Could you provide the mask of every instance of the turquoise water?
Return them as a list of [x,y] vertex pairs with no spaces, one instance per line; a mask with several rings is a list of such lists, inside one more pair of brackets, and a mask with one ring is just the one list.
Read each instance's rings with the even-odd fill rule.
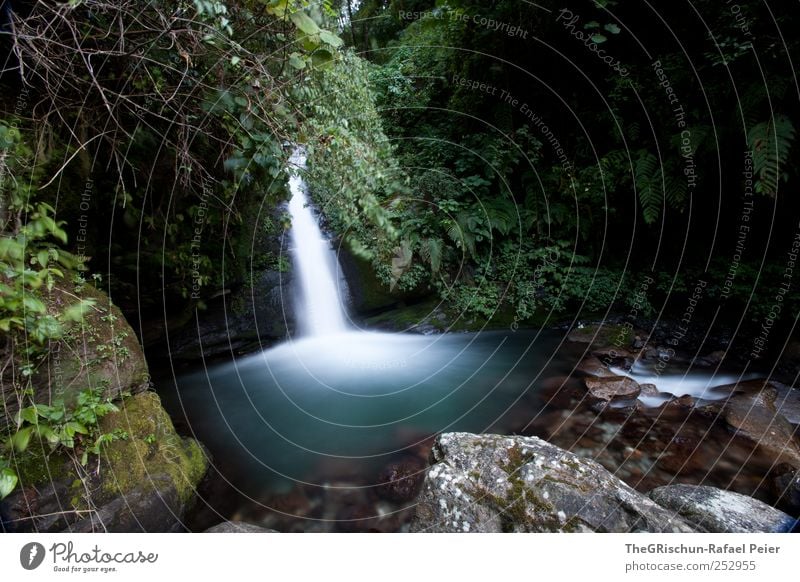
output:
[[176,390],[165,394],[165,402],[174,416],[185,417],[193,434],[207,445],[228,471],[227,477],[249,496],[284,490],[297,483],[317,484],[354,474],[373,475],[392,458],[437,432],[460,430],[476,432],[507,432],[516,409],[532,410],[536,382],[558,366],[549,361],[559,343],[554,336],[524,332],[509,333],[451,334],[438,336],[354,332],[289,342],[269,350],[179,378]]

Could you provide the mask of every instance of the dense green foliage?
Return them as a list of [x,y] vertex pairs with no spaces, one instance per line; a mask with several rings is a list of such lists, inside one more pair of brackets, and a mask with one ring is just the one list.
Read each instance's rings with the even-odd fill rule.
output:
[[[277,205],[285,196],[288,143],[297,140],[304,122],[298,103],[306,102],[310,80],[321,69],[331,66],[343,41],[326,27],[336,12],[329,2],[286,0],[242,2],[161,0],[152,2],[41,2],[20,4],[7,12],[14,23],[2,37],[5,64],[0,75],[0,233],[0,320],[3,399],[12,399],[20,410],[2,437],[6,444],[0,455],[0,498],[16,486],[15,465],[32,440],[75,453],[81,463],[119,434],[100,434],[97,421],[117,408],[103,397],[103,389],[86,386],[72,403],[56,397],[41,403],[33,395],[49,392],[32,385],[52,343],[62,339],[93,305],[86,299],[63,308],[49,296],[54,289],[80,295],[84,279],[75,270],[89,270],[97,281],[104,281],[115,302],[142,319],[162,312],[177,320],[225,288],[245,283],[250,265],[245,261],[256,229],[278,233],[286,224],[255,220],[258,207]],[[116,362],[126,359],[123,333],[95,352]],[[286,266],[265,252],[250,263],[282,269]]]
[[[797,222],[798,202],[790,195],[799,178],[789,159],[794,155],[797,98],[787,80],[792,72],[785,58],[800,42],[781,38],[793,15],[770,15],[758,1],[738,4],[746,22],[715,1],[695,4],[708,29],[684,14],[685,7],[659,6],[657,17],[646,7],[617,2],[541,4],[540,10],[519,2],[392,0],[346,3],[352,24],[341,35],[372,63],[368,72],[372,98],[364,96],[362,67],[335,67],[326,83],[345,100],[334,109],[349,125],[349,140],[377,171],[370,175],[350,157],[324,158],[328,176],[316,181],[335,230],[353,229],[356,248],[370,255],[387,284],[403,289],[426,287],[439,293],[456,310],[488,318],[500,308],[522,321],[554,314],[589,315],[637,308],[637,315],[681,314],[698,279],[707,282],[705,305],[722,307],[725,320],[759,326],[774,308],[776,288],[782,283]],[[365,189],[384,209],[391,237],[353,217],[364,197],[358,189]],[[796,284],[781,300],[780,318],[789,327],[799,305]],[[640,282],[653,276],[643,307]],[[329,177],[345,175],[348,183],[334,184]],[[390,172],[392,185],[375,183]],[[375,215],[374,201],[369,197],[368,216]],[[632,36],[646,31],[646,43]],[[749,233],[742,253],[741,232]]]

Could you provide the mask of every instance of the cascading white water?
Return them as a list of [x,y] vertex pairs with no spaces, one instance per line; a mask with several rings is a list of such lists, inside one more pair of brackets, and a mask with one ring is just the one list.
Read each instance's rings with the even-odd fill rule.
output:
[[[291,194],[289,209],[292,219],[291,237],[292,243],[293,266],[298,275],[300,296],[296,306],[297,319],[302,335],[315,336],[330,335],[347,331],[348,327],[339,291],[344,284],[337,275],[338,271],[338,263],[336,255],[329,242],[324,236],[310,205],[305,189],[305,184],[301,177],[292,175],[289,182]],[[298,148],[292,155],[291,162],[300,169],[305,166],[305,153]]]

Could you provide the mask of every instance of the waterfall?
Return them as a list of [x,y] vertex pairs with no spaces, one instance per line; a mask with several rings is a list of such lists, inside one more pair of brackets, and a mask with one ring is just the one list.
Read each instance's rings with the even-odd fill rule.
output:
[[[299,295],[296,299],[296,314],[301,333],[308,336],[319,336],[345,332],[348,328],[340,294],[344,287],[344,282],[338,275],[338,260],[329,240],[322,233],[306,193],[306,185],[301,177],[292,175],[289,182],[291,197],[289,204],[289,210],[292,220],[291,234],[293,267],[298,276],[299,288]],[[305,153],[298,148],[292,155],[291,162],[300,169],[305,167]]]

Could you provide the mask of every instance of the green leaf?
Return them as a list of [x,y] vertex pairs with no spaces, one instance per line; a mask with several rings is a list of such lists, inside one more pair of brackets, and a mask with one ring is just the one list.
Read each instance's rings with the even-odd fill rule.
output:
[[593,35],[592,34],[591,40],[595,43],[600,44],[606,41],[607,39],[608,38],[603,35],[598,33]]
[[295,52],[289,55],[289,65],[294,68],[300,70],[304,69],[306,65],[305,61],[299,53]]
[[289,0],[272,0],[268,2],[267,1],[266,12],[274,16],[284,16],[288,8]]
[[320,39],[325,43],[335,48],[341,47],[345,42],[338,36],[326,30],[320,30],[319,35]]
[[49,254],[48,250],[41,250],[37,253],[36,257],[38,264],[42,266],[42,267],[46,267],[48,263],[49,259]]
[[303,12],[296,12],[291,14],[290,18],[297,27],[300,30],[304,33],[310,35],[318,34],[320,30],[318,26],[308,15]]
[[309,53],[319,48],[320,44],[320,40],[319,35],[306,35],[298,31],[298,36],[300,44],[303,49]]
[[50,426],[46,425],[39,425],[38,429],[38,433],[40,437],[46,440],[51,445],[56,445],[60,441],[58,434]]
[[36,407],[31,406],[22,409],[18,411],[17,416],[17,425],[21,426],[23,422],[27,422],[33,425],[38,424],[38,412]]
[[334,59],[334,55],[329,51],[324,49],[320,49],[311,54],[312,63],[314,68],[324,68],[330,65]]
[[23,298],[23,304],[26,309],[34,313],[42,313],[46,311],[45,304],[40,300],[30,295],[25,295]]
[[87,299],[83,299],[79,302],[71,305],[65,309],[61,316],[62,321],[66,321],[79,322],[83,321],[85,315],[96,302],[92,297]]
[[19,430],[10,437],[10,443],[16,451],[21,452],[25,451],[28,446],[35,427],[29,426]]
[[604,25],[604,29],[608,32],[612,34],[618,34],[622,31],[621,30],[619,26],[613,23],[609,23],[609,24]]
[[88,434],[88,429],[82,424],[76,421],[69,421],[64,426],[64,430],[66,434],[70,437],[74,436],[77,433],[84,434]]
[[0,472],[0,500],[1,500],[10,494],[15,488],[18,482],[18,478],[15,472],[9,468],[3,468]]

